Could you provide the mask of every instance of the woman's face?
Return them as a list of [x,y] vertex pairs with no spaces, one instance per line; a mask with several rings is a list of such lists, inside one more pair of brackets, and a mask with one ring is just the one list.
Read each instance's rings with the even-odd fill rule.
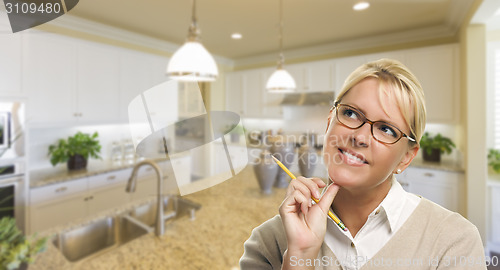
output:
[[[332,113],[332,121],[326,134],[324,144],[324,159],[330,178],[337,184],[348,189],[368,189],[375,188],[392,175],[398,169],[404,170],[409,164],[418,151],[418,146],[410,146],[407,138],[401,138],[396,144],[385,144],[375,140],[371,134],[371,125],[367,123],[357,129],[351,129],[339,123],[335,116],[335,109]],[[343,98],[340,104],[347,104],[359,110],[371,121],[383,121],[393,124],[406,134],[410,134],[410,130],[405,121],[392,95],[384,95],[379,98],[379,81],[374,78],[368,78],[355,85]],[[384,102],[386,111],[383,109],[380,99]]]

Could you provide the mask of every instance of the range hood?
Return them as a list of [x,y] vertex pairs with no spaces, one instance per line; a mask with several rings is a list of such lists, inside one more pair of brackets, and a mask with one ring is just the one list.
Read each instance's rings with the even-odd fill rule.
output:
[[332,106],[333,102],[334,94],[333,92],[312,92],[308,93],[286,93],[280,105],[285,106]]

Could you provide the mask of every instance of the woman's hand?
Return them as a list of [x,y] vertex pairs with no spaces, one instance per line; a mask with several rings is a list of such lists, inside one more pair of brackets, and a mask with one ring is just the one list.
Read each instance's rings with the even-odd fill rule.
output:
[[287,238],[288,246],[284,262],[284,270],[289,262],[290,256],[296,256],[297,259],[316,259],[325,236],[326,230],[328,211],[340,186],[333,184],[329,186],[317,205],[312,203],[311,195],[319,200],[320,194],[319,189],[325,187],[326,184],[319,178],[309,178],[299,177],[290,182],[287,192],[286,197],[280,207],[279,211],[283,224]]

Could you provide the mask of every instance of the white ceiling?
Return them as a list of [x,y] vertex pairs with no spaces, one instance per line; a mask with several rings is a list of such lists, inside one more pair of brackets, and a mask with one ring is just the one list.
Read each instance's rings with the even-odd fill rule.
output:
[[[419,31],[418,40],[435,38],[436,29],[440,29],[440,35],[454,37],[474,0],[365,0],[371,3],[371,7],[363,11],[354,11],[352,7],[356,0],[284,0],[284,46],[286,50],[340,43],[374,36],[395,37],[402,33]],[[236,60],[277,52],[278,44],[279,0],[198,0],[197,5],[198,22],[202,32],[202,41],[209,51],[216,55]],[[75,16],[178,44],[184,43],[190,21],[192,1],[182,0],[83,0],[69,13]],[[234,32],[243,33],[243,40],[232,40],[229,36]]]

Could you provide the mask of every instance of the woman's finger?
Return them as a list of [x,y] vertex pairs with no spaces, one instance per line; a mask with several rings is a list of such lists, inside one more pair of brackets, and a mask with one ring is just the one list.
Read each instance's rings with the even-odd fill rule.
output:
[[332,182],[327,188],[323,195],[319,201],[318,204],[324,213],[327,214],[332,203],[340,187]]
[[318,181],[313,178],[310,178],[298,177],[296,180],[305,185],[309,190],[310,195],[312,195],[316,198],[319,199],[321,195],[320,194],[318,183]]

